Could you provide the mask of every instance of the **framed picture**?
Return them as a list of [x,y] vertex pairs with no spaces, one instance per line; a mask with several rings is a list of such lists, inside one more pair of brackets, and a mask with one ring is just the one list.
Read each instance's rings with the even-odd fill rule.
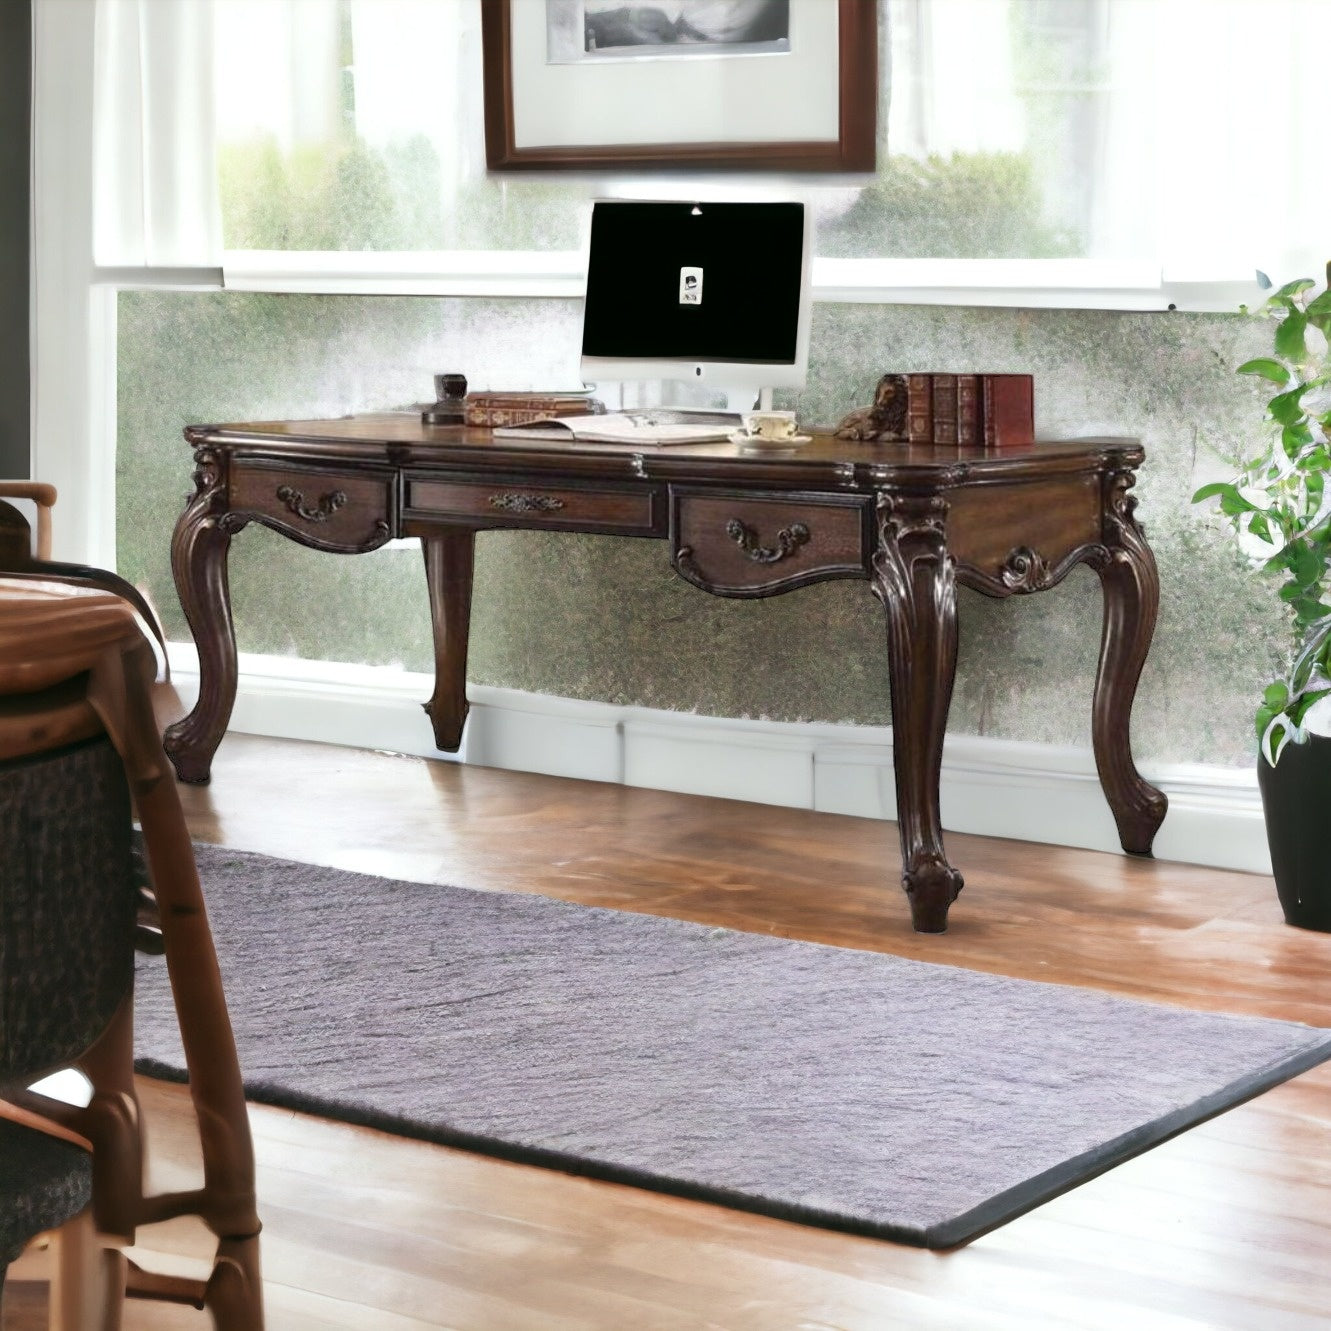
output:
[[493,170],[590,169],[642,170],[707,168],[857,172],[874,170],[878,84],[876,0],[482,0],[487,165]]

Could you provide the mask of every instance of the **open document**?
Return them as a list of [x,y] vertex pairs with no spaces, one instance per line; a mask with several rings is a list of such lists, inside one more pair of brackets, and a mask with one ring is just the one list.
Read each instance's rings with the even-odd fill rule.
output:
[[628,413],[548,417],[517,425],[497,427],[493,430],[494,437],[551,439],[581,442],[654,445],[680,445],[729,439],[738,427],[737,421],[684,423],[670,420],[658,420],[649,413]]

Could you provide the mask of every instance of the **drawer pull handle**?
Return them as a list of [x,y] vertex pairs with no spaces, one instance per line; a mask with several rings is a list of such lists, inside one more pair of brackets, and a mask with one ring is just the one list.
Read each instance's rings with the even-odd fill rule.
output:
[[281,485],[276,492],[276,496],[286,507],[289,511],[307,521],[318,523],[326,522],[334,513],[347,503],[347,494],[339,489],[320,496],[316,506],[305,505],[303,493],[288,485]]
[[757,545],[757,533],[737,518],[731,518],[726,525],[726,533],[741,549],[751,561],[765,565],[774,564],[793,554],[797,548],[809,541],[810,531],[806,524],[797,522],[777,532],[777,544],[773,549]]
[[511,492],[490,495],[488,502],[492,508],[515,513],[538,512],[547,513],[562,510],[565,506],[564,500],[550,495],[534,495]]

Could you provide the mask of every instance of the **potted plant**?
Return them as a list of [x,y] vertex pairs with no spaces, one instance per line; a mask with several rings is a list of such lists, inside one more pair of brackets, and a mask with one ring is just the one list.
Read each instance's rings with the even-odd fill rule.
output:
[[1240,461],[1235,479],[1203,486],[1193,497],[1194,503],[1216,498],[1245,552],[1257,566],[1281,579],[1278,595],[1290,611],[1292,634],[1289,671],[1268,683],[1256,712],[1259,781],[1277,890],[1287,923],[1331,933],[1331,840],[1323,820],[1331,811],[1331,614],[1328,564],[1331,559],[1331,340],[1331,267],[1328,263],[1328,286],[1316,295],[1313,279],[1291,281],[1270,295],[1258,314],[1274,321],[1273,355],[1248,360],[1236,372],[1259,376],[1275,387],[1268,403],[1261,446],[1251,458]]
[[1261,377],[1275,388],[1267,406],[1261,446],[1251,458],[1239,461],[1234,480],[1202,486],[1193,497],[1194,504],[1216,497],[1244,552],[1260,567],[1281,579],[1278,594],[1291,615],[1292,640],[1287,674],[1268,683],[1256,712],[1259,780],[1277,890],[1288,923],[1301,927],[1331,932],[1331,839],[1325,821],[1331,814],[1331,612],[1328,564],[1331,557],[1331,353],[1331,268],[1328,264],[1328,287],[1315,295],[1313,279],[1298,279],[1276,290],[1257,313],[1274,321],[1273,355],[1246,361],[1236,372]]

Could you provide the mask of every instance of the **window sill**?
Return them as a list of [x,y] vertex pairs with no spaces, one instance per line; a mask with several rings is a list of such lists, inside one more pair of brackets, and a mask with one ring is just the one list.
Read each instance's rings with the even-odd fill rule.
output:
[[[1123,311],[1238,311],[1240,304],[1259,304],[1263,296],[1254,279],[1227,274],[1196,280],[1167,280],[1158,266],[1073,259],[1039,260],[875,259],[815,258],[813,265],[813,299],[823,302],[1084,309]],[[226,290],[294,294],[432,296],[577,299],[585,293],[584,258],[581,252],[471,251],[435,252],[228,251],[221,267],[97,267],[94,282],[124,289]]]

